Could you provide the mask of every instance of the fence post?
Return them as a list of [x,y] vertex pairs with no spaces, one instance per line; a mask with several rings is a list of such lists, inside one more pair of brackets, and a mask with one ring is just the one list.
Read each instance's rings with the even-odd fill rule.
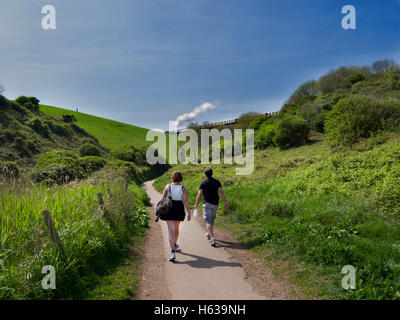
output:
[[50,211],[46,210],[47,211],[42,212],[42,214],[44,218],[46,224],[49,229],[51,238],[53,242],[54,242],[57,244],[61,251],[63,251],[63,246],[60,239],[57,231],[54,225],[54,223],[51,217],[51,215]]
[[102,206],[104,206],[104,201],[101,193],[98,193],[98,196],[97,194],[100,206],[104,207]]
[[105,208],[104,207],[104,201],[101,193],[98,193],[98,197],[100,208],[101,209],[102,217],[106,219],[110,224],[111,222],[110,217],[108,215]]

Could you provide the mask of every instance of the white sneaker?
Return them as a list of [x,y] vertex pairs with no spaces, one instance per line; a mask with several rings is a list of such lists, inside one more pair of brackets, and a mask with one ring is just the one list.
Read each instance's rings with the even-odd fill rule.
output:
[[207,233],[206,232],[206,236],[208,240],[211,240],[211,238],[209,234]]
[[169,259],[170,262],[174,262],[176,259],[176,257],[175,252],[171,252],[171,257]]
[[211,241],[210,245],[214,247],[216,246],[216,242],[214,238],[212,238]]

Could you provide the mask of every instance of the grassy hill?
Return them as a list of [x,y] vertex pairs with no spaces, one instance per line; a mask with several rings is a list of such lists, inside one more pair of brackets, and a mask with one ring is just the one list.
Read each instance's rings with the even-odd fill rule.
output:
[[78,120],[74,123],[98,139],[101,144],[110,150],[114,150],[118,147],[127,144],[133,145],[140,149],[144,149],[150,145],[150,143],[146,141],[146,134],[148,130],[143,128],[107,119],[65,109],[44,105],[40,105],[40,110],[45,113],[60,118],[64,115],[72,115]]
[[23,168],[31,167],[35,165],[38,157],[47,152],[60,149],[69,150],[77,154],[81,145],[88,142],[96,147],[103,156],[107,156],[108,151],[105,147],[101,145],[96,137],[90,134],[74,123],[68,123],[59,118],[44,113],[39,110],[38,101],[35,97],[28,98],[36,103],[34,105],[30,100],[23,105],[14,101],[9,100],[0,95],[0,161],[13,161]]

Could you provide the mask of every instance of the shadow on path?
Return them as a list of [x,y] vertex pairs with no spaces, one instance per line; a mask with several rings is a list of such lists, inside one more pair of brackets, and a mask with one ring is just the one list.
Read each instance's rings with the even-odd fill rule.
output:
[[185,262],[177,261],[173,262],[176,264],[186,264],[194,268],[204,268],[225,267],[243,267],[240,263],[221,261],[208,258],[188,253],[182,252],[177,252],[177,253],[194,258],[197,260],[183,261]]
[[240,245],[242,244],[235,242],[219,240],[218,238],[217,245],[219,247],[235,249],[244,249],[243,245]]

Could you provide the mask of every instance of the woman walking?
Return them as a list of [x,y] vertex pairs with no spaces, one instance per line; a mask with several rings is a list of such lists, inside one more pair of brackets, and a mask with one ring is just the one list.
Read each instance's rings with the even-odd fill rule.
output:
[[176,260],[175,252],[179,247],[177,242],[179,235],[179,230],[180,224],[185,218],[185,207],[188,214],[187,220],[190,221],[192,215],[187,197],[187,192],[181,183],[183,179],[182,175],[180,171],[175,171],[171,177],[172,183],[167,185],[166,186],[163,193],[163,197],[167,196],[169,191],[172,201],[172,209],[166,214],[161,215],[160,219],[161,219],[167,222],[168,229],[169,233],[169,241],[171,249],[171,256],[168,260],[172,262]]

